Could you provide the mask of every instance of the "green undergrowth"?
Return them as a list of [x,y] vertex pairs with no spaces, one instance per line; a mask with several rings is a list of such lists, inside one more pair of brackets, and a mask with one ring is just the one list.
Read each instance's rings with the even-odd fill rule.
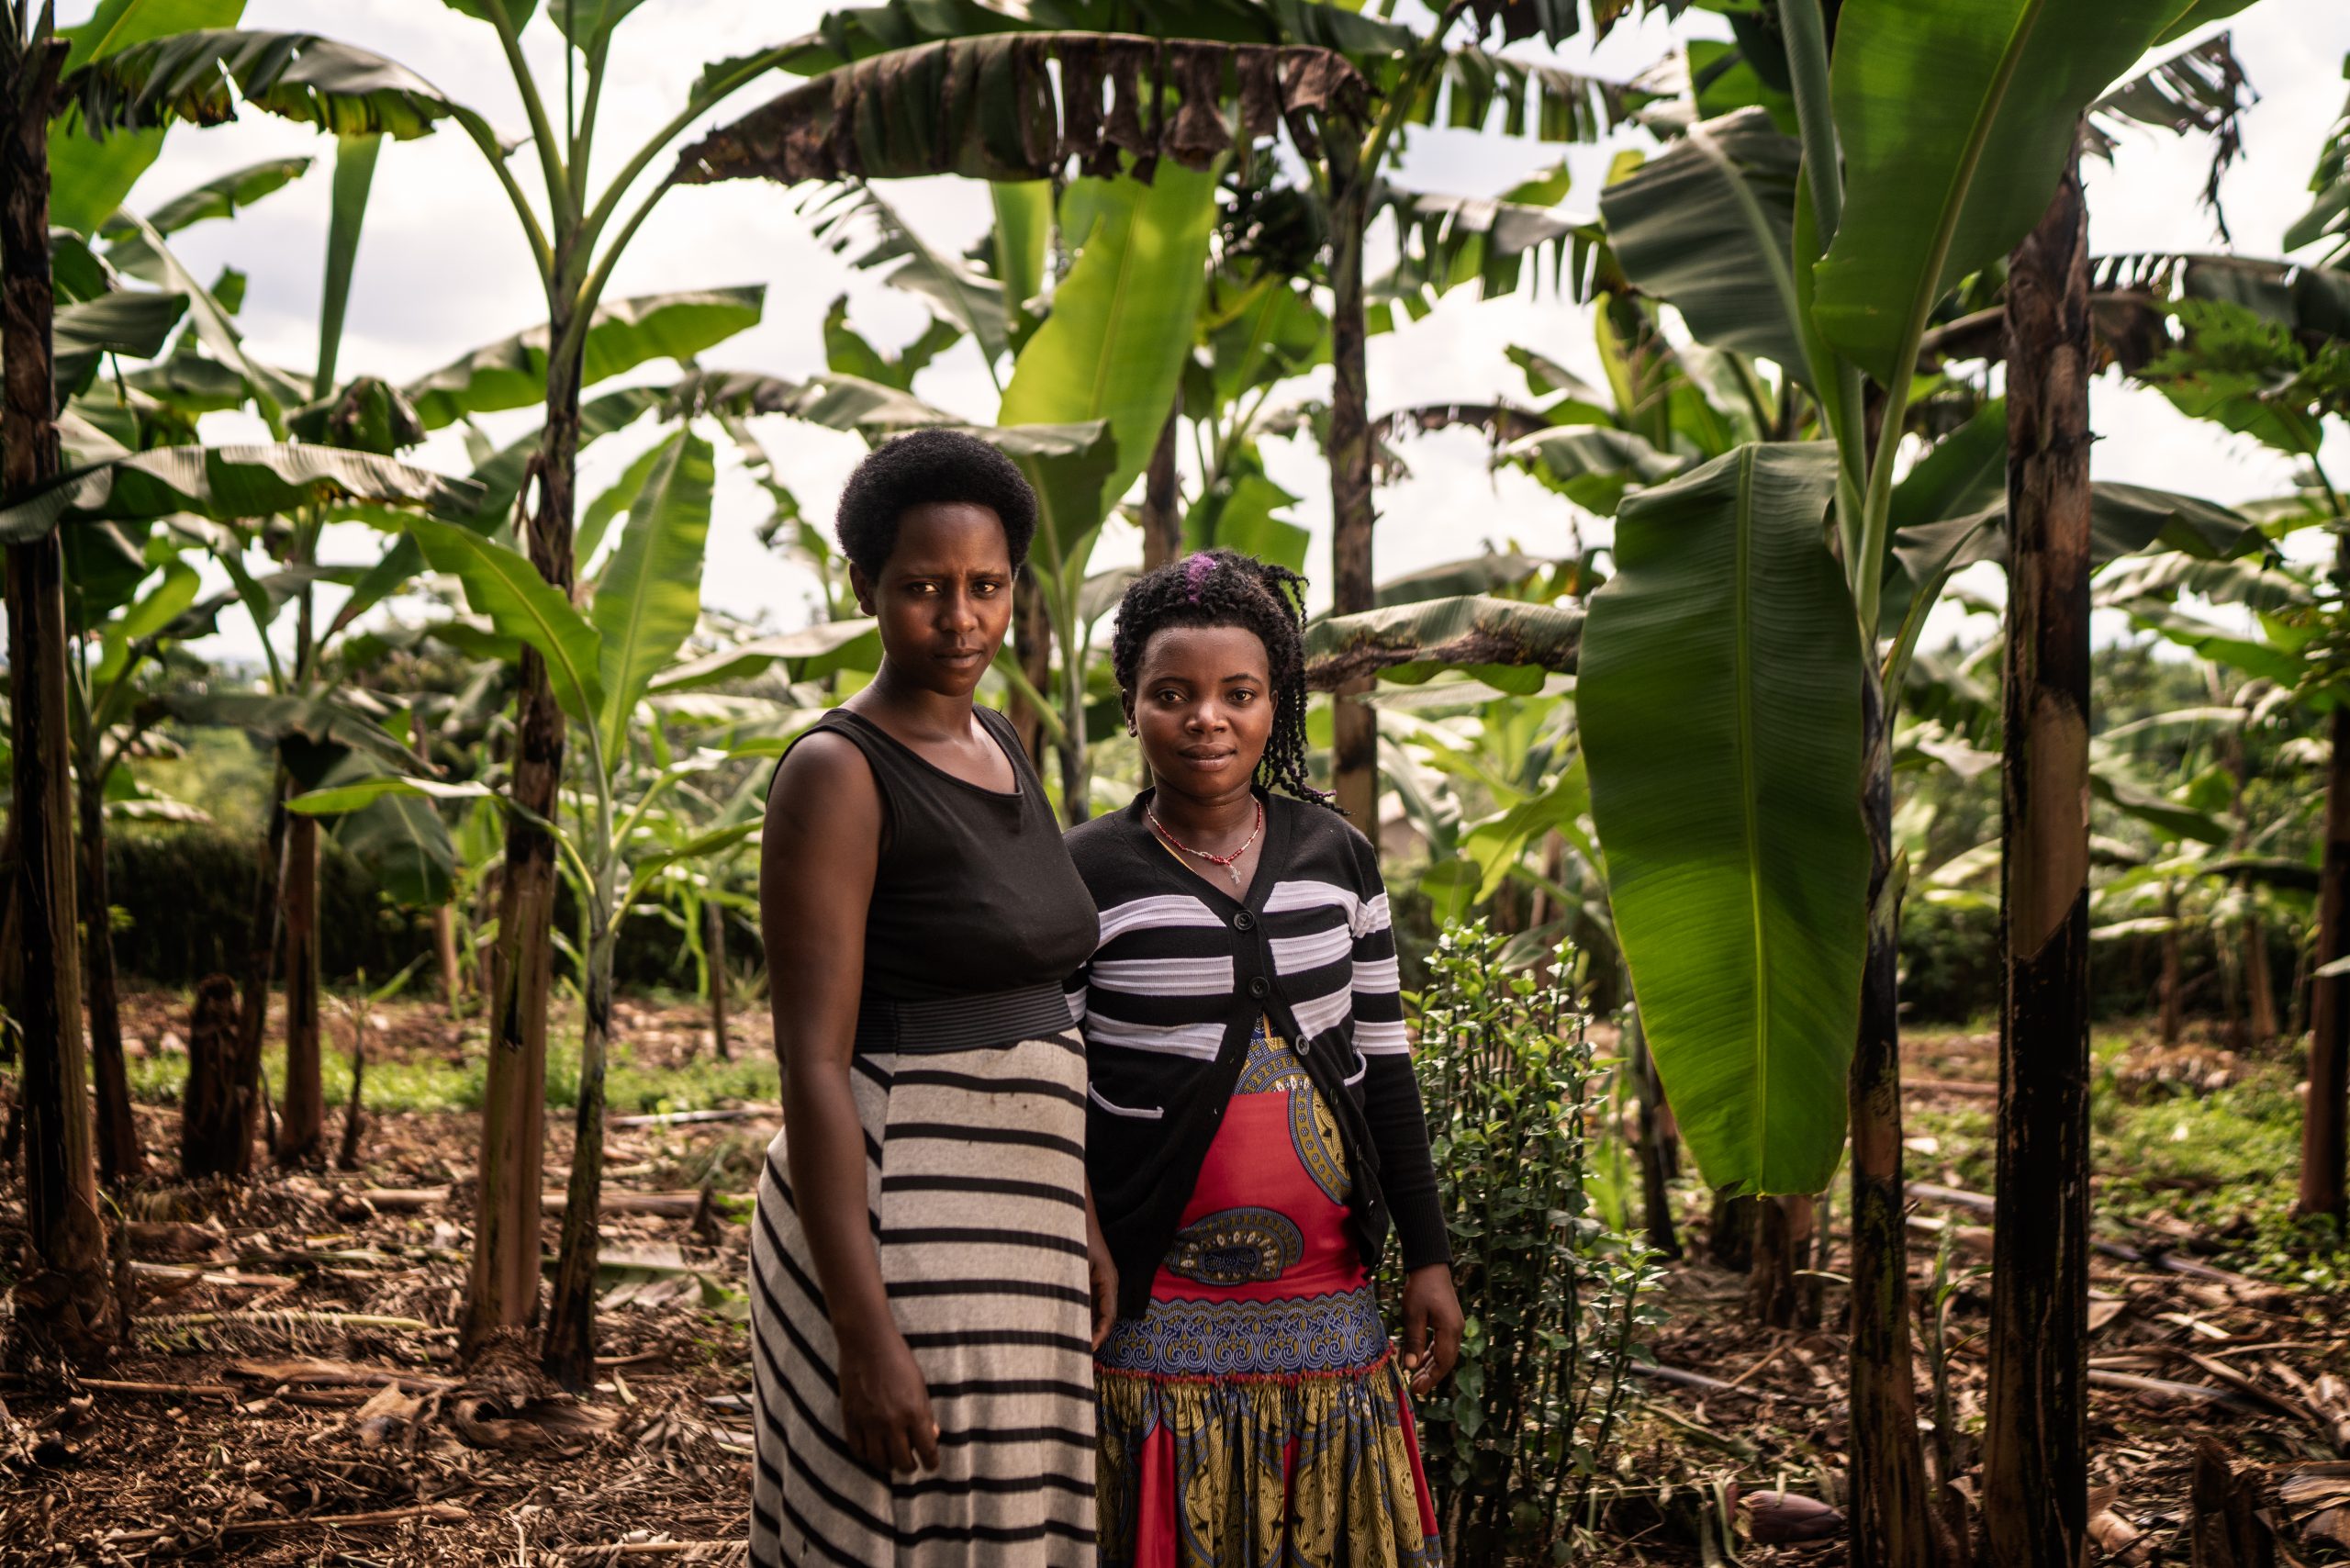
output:
[[[675,1068],[639,1063],[628,1040],[614,1040],[608,1055],[606,1101],[612,1114],[632,1114],[718,1108],[746,1103],[772,1103],[777,1092],[777,1069],[765,1053],[740,1055],[732,1063],[704,1057]],[[368,1060],[364,1072],[364,1102],[369,1110],[383,1113],[464,1113],[480,1111],[486,1095],[487,1058],[484,1042],[469,1037],[459,1058],[431,1053]],[[144,1103],[178,1103],[188,1067],[185,1055],[135,1057],[128,1062],[133,1096]],[[576,1036],[549,1042],[547,1104],[567,1110],[577,1104],[579,1046]],[[330,1110],[341,1107],[349,1097],[349,1057],[330,1045],[325,1068],[324,1095]],[[274,1095],[283,1092],[285,1052],[281,1045],[265,1048],[263,1066]]]
[[[2350,1262],[2325,1231],[2294,1216],[2300,1118],[2294,1064],[2284,1055],[2244,1058],[2234,1083],[2206,1093],[2175,1086],[2126,1084],[2119,1072],[2131,1034],[2100,1029],[2092,1037],[2092,1148],[2098,1234],[2139,1246],[2185,1228],[2196,1240],[2183,1250],[2219,1267],[2273,1281],[2333,1291],[2350,1284]],[[1904,1133],[1914,1144],[1907,1162],[1910,1179],[1950,1182],[1977,1192],[1992,1192],[1997,1163],[1994,1106],[1986,1100],[1908,1110]],[[1921,1137],[1935,1140],[1931,1153],[1913,1147]]]

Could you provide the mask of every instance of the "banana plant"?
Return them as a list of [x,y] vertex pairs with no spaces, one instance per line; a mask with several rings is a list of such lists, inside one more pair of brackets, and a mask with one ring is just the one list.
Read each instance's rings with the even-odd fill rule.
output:
[[[420,440],[429,422],[530,401],[533,380],[499,372],[532,367],[530,333],[475,352],[405,390],[367,376],[339,384],[338,363],[356,251],[381,140],[363,133],[340,139],[336,153],[316,370],[301,378],[252,362],[224,305],[191,280],[162,237],[200,218],[223,216],[280,186],[308,165],[263,165],[218,180],[159,208],[151,219],[119,211],[101,230],[115,238],[101,258],[120,274],[179,283],[212,360],[174,354],[175,377],[134,393],[125,376],[84,395],[76,404],[95,425],[138,431],[160,422],[142,418],[150,409],[178,412],[183,426],[213,404],[182,393],[195,365],[218,365],[234,388],[224,400],[248,402],[274,426],[322,447],[389,455]],[[200,535],[232,578],[264,650],[271,690],[283,699],[269,739],[283,759],[274,792],[281,799],[297,773],[305,784],[393,767],[366,750],[317,745],[318,711],[332,710],[340,636],[385,597],[413,580],[422,565],[412,549],[392,549],[370,567],[325,567],[317,557],[327,528],[375,496],[314,498],[282,518],[264,517]],[[320,1158],[324,1116],[316,932],[310,929],[319,859],[315,823],[274,810],[256,892],[240,1042],[241,1063],[256,1064],[281,925],[287,972],[287,1082],[274,1153],[282,1163]],[[589,331],[590,353],[601,373],[616,374],[657,351],[685,355],[757,318],[756,291],[720,298],[668,297],[612,306]],[[378,869],[394,896],[431,907],[448,897],[453,853],[438,816],[413,801],[387,801],[340,825],[339,836]],[[476,526],[495,524],[518,486],[491,456]],[[257,586],[242,565],[249,550],[265,541],[283,568]],[[654,401],[648,390],[583,427],[583,442]],[[330,622],[315,614],[315,588],[330,581],[352,590]],[[295,623],[291,656],[281,656],[272,630],[288,609]],[[205,722],[202,702],[180,716]]]
[[[1789,0],[1780,13],[1785,37],[1797,138],[1765,156],[1772,143],[1748,117],[1691,127],[1684,170],[1661,170],[1726,197],[1688,210],[1717,227],[1726,269],[1693,278],[1680,256],[1617,257],[1643,287],[1695,307],[1687,320],[1702,339],[1766,343],[1818,407],[1820,442],[1749,445],[1628,500],[1618,517],[1617,577],[1594,599],[1585,629],[1578,700],[1618,928],[1652,1049],[1695,1152],[1710,1181],[1762,1193],[1809,1193],[1833,1172],[1843,1138],[1847,1081],[1852,1101],[1870,1118],[1854,1159],[1855,1420],[1869,1435],[1855,1478],[1854,1562],[1913,1562],[1928,1558],[1922,1463],[1909,1414],[1894,998],[1896,912],[1905,877],[1891,850],[1890,738],[1905,653],[1880,654],[1897,459],[1908,425],[1920,345],[1937,313],[1965,279],[2003,257],[2042,216],[2072,155],[2080,115],[2148,49],[2222,5],[2002,0],[1960,9],[1853,0],[1839,8],[1833,52],[1818,0]],[[1712,286],[1728,273],[1730,257],[1770,284],[1740,300]],[[1617,195],[1614,220],[1636,233],[1661,211]],[[1882,388],[1881,432],[1866,418],[1863,378]]]
[[[1785,137],[1758,108],[1693,126],[1684,140],[1613,187],[1601,202],[1617,260],[1636,284],[1677,306],[1700,341],[1775,359],[1818,409],[1827,442],[1744,448],[1633,496],[1619,517],[1618,557],[1658,543],[1639,578],[1626,569],[1595,599],[1585,637],[1583,701],[1611,711],[1590,722],[1595,803],[1611,857],[1672,880],[1694,857],[1671,850],[1684,819],[1749,823],[1708,888],[1756,883],[1778,827],[1801,816],[1827,823],[1822,890],[1864,913],[1869,903],[1860,820],[1828,807],[1859,789],[1849,767],[1823,777],[1792,756],[1768,760],[1762,739],[1796,736],[1774,722],[1790,702],[1814,713],[1799,742],[1858,758],[1863,685],[1897,686],[1915,639],[1881,612],[1895,584],[1909,620],[1931,599],[1906,580],[1913,558],[1935,587],[1965,555],[1931,556],[1927,525],[1946,521],[1979,547],[1992,539],[1989,501],[2006,458],[1997,412],[1986,409],[1969,428],[1983,505],[1964,508],[1921,480],[1897,508],[1894,454],[1908,421],[1888,417],[1874,450],[1852,441],[1851,385],[1863,366],[1886,386],[1888,407],[1908,409],[1919,340],[1943,297],[2035,218],[2079,107],[2178,18],[2160,4],[2085,55],[2044,32],[2013,41],[1865,4],[1840,19],[1838,55],[1807,88],[1807,139]],[[1705,1010],[1710,968],[1734,946],[1751,955],[1778,951],[1804,924],[1754,899],[1715,944],[1694,942],[1673,917],[1686,890],[1653,900],[1635,878],[1617,884],[1634,974],[1665,1006],[1647,1012],[1651,1042],[1666,1077],[1726,1070],[1741,1085],[1691,1131],[1707,1173],[1763,1191],[1801,1191],[1825,1179],[1841,1136],[1842,1023],[1858,1020],[1860,948],[1850,941],[1821,942],[1825,969],[1802,968],[1695,1032],[1674,1022],[1675,1003]],[[1689,696],[1698,709],[1737,721],[1738,742],[1717,800],[1685,801],[1653,823],[1643,781],[1664,751],[1651,743],[1685,710],[1657,710],[1643,722],[1639,691],[1666,678],[1632,654],[1666,623],[1673,589],[1727,592]],[[1808,656],[1860,672],[1863,650],[1891,635],[1897,660],[1817,709],[1772,684],[1761,652],[1778,629],[1844,620],[1866,631],[1830,655],[1807,636]],[[2208,521],[2210,555],[2243,547],[2244,520],[2178,498],[2115,494],[2110,509],[2157,522],[2153,535],[2116,541],[2138,549]],[[1930,115],[1970,124],[1969,135],[1945,146],[1926,136],[1896,106],[1909,84],[1928,93]],[[1673,540],[1695,545],[1701,532],[1727,546],[1701,571]],[[1845,562],[1838,568],[1818,529],[1832,500]],[[1723,287],[1732,274],[1784,280],[1765,289]],[[1828,220],[1849,204],[1852,217],[1822,253]],[[1825,151],[1833,139],[1852,154],[1842,179]],[[1693,246],[1718,259],[1710,269],[1693,261]],[[1937,199],[1919,206],[1930,174]]]
[[[554,1322],[592,1344],[598,1204],[601,1180],[605,1075],[611,1025],[613,957],[621,922],[669,867],[744,843],[757,827],[755,816],[743,816],[681,844],[662,845],[647,822],[678,786],[730,760],[727,753],[707,750],[640,767],[631,745],[632,727],[654,683],[696,628],[715,477],[715,454],[710,442],[688,426],[665,438],[583,610],[538,575],[529,556],[461,525],[416,517],[401,524],[433,568],[461,581],[471,609],[530,660],[539,661],[587,753],[568,813],[559,811],[540,822],[585,897],[583,1021],[576,1146],[554,1292]],[[308,792],[288,802],[292,812],[312,817],[341,815],[397,795],[444,801],[493,798],[488,786],[388,776]],[[533,810],[511,784],[496,801],[509,816]],[[752,742],[755,754],[776,755],[783,742]],[[553,976],[543,973],[531,983],[543,999]]]
[[[509,165],[510,151],[483,118],[397,63],[316,35],[211,30],[155,38],[90,62],[66,84],[88,123],[109,129],[150,129],[175,118],[208,122],[229,118],[239,104],[337,130],[415,137],[451,123],[477,148],[505,193],[546,292],[548,332],[520,366],[548,413],[531,476],[537,501],[526,542],[543,579],[565,593],[573,586],[574,505],[582,390],[592,371],[588,340],[615,266],[670,185],[640,179],[704,115],[780,61],[776,50],[711,65],[671,118],[622,159],[599,192],[589,179],[605,88],[613,76],[615,37],[636,6],[553,4],[545,19],[561,35],[565,90],[559,122],[525,56],[521,38],[538,8],[535,0],[448,0],[453,9],[492,28],[523,105],[545,220]],[[477,1256],[467,1291],[464,1343],[476,1350],[494,1329],[528,1324],[536,1316],[538,1208],[526,1192],[542,1160],[544,1007],[537,998],[509,992],[493,1007],[493,1072],[484,1138]],[[565,712],[538,658],[523,660],[516,790],[526,811],[509,814],[499,935],[501,983],[515,987],[549,972],[556,846],[538,823],[553,816],[562,778]],[[543,1355],[551,1370],[571,1383],[588,1382],[593,1358],[580,1322],[568,1316],[551,1321]]]
[[[73,867],[63,545],[55,530],[37,522],[9,543],[6,586],[11,686],[12,857],[18,868],[8,899],[8,1013],[23,1041],[23,1125],[28,1148],[25,1210],[28,1247],[14,1300],[18,1324],[73,1359],[102,1357],[120,1337],[124,1313],[111,1279],[85,1102],[79,923]],[[58,32],[53,7],[12,0],[0,9],[0,120],[12,153],[1,212],[12,320],[6,343],[5,465],[0,465],[0,502],[17,507],[60,476],[56,297],[91,305],[105,284],[81,237],[113,207],[159,150],[160,140],[108,145],[87,132],[59,89],[59,74],[185,19],[227,23],[240,15],[242,0],[103,0],[86,25]],[[62,221],[66,242],[51,244]]]
[[[267,513],[263,493],[249,485],[213,487],[242,472],[191,447],[132,451],[108,431],[139,442],[194,427],[196,409],[181,407],[171,385],[134,393],[120,361],[157,358],[184,318],[193,318],[173,361],[194,365],[185,339],[197,336],[246,367],[228,370],[228,404],[260,400],[290,378],[246,361],[229,310],[182,267],[162,237],[278,190],[308,166],[296,159],[234,172],[162,206],[151,218],[120,208],[101,226],[102,249],[83,248],[82,276],[97,291],[61,313],[70,323],[104,310],[114,322],[152,324],[145,330],[72,330],[78,354],[63,382],[70,453],[79,465],[52,498],[81,491],[60,516],[81,519],[102,492],[108,521],[79,522],[65,533],[73,584],[68,608],[85,639],[114,632],[95,669],[82,660],[73,690],[82,794],[83,876],[90,900],[104,899],[104,799],[120,748],[108,749],[113,729],[127,721],[140,663],[163,643],[186,635],[196,574],[178,557],[194,546],[212,549],[229,571],[266,643],[268,621],[291,599],[301,605],[295,684],[311,672],[310,594],[322,574],[310,560],[323,509],[330,502],[455,504],[458,495],[420,471],[335,463],[330,447],[278,449],[295,466],[276,498],[293,511],[286,568],[263,588],[241,565],[253,528],[218,521],[224,499],[239,521]],[[289,929],[289,1081],[283,1157],[299,1159],[315,1145],[322,1117],[317,1042],[312,933]],[[85,986],[103,1104],[101,1162],[118,1172],[136,1149],[123,1138],[119,1029],[110,935],[103,921],[92,920]],[[338,164],[319,379],[327,383],[375,143],[366,138],[347,144]],[[257,1099],[259,1047],[279,902],[281,830],[268,842],[255,913],[254,975],[248,975],[233,1092],[252,1106]],[[315,868],[316,849],[303,834],[292,847],[297,868]],[[165,581],[134,608],[129,599],[157,566]],[[284,902],[294,912],[316,908],[305,884]],[[116,365],[104,386],[91,385],[100,356]],[[189,492],[214,490],[162,525]],[[269,648],[277,690],[293,690]],[[124,627],[106,627],[107,616],[127,610]],[[162,284],[153,291],[129,286],[129,278]],[[195,617],[208,630],[219,606]],[[196,479],[176,477],[193,461]]]

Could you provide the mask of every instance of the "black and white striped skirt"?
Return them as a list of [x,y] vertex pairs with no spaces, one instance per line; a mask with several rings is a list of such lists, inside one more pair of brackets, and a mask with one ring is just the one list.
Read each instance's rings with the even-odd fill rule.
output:
[[836,1564],[858,1568],[1088,1568],[1095,1562],[1095,1428],[1083,1200],[1084,1057],[1075,1030],[996,1048],[857,1055],[851,1078],[865,1135],[868,1207],[891,1311],[924,1375],[940,1430],[938,1471],[892,1477],[856,1460],[842,1434],[834,1339],[791,1192],[781,1136],[770,1147],[760,1185],[752,1253],[752,1331],[758,1418],[750,1553],[754,1565]]

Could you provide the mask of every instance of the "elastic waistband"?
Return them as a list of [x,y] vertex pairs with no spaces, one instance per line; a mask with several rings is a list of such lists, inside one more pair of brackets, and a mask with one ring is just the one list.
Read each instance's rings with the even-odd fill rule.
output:
[[853,1044],[858,1053],[931,1053],[995,1047],[1058,1035],[1073,1026],[1065,991],[1058,985],[1046,983],[1004,991],[914,1002],[866,996],[861,1002]]

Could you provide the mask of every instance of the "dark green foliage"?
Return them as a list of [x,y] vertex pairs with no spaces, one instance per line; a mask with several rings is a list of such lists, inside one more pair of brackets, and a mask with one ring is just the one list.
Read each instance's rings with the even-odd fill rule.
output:
[[1430,958],[1417,1059],[1438,1178],[1453,1238],[1457,1289],[1468,1316],[1460,1363],[1450,1383],[1419,1411],[1427,1473],[1455,1562],[1567,1562],[1577,1554],[1596,1484],[1612,1472],[1611,1452],[1640,1334],[1663,1315],[1640,1298],[1662,1276],[1639,1238],[1606,1229],[1586,1193],[1592,1158],[1588,1129],[1602,1093],[1583,1017],[1564,990],[1530,973],[1505,971],[1499,960],[1504,940],[1478,924],[1448,931]]
[[[209,972],[236,972],[243,966],[259,846],[253,839],[207,825],[118,828],[108,835],[108,885],[115,905],[128,919],[118,918],[115,943],[118,966],[127,977],[171,987],[187,986]],[[322,971],[330,981],[348,979],[363,969],[378,976],[395,972],[432,946],[429,919],[394,906],[358,862],[330,839],[321,839],[319,872],[319,921]]]
[[[1902,1020],[1905,1025],[1926,1022],[1958,1024],[1996,1016],[2001,1002],[2001,949],[1997,909],[1934,903],[1913,892],[1902,904],[1900,942]],[[2093,965],[2105,954],[2093,953]]]
[[[2000,1005],[2002,979],[1997,908],[1943,905],[1912,895],[1902,908],[1900,992],[1904,1025],[1962,1024],[1995,1017]],[[2143,1018],[2159,1006],[2160,937],[2146,935],[2099,942],[2091,952],[2091,1016],[2101,1023]],[[2187,980],[2184,1011],[2191,1019],[2228,1017],[2230,992],[2222,990],[2222,968],[2238,962],[2237,953],[2218,951],[2218,933],[2207,923],[2190,923],[2183,934],[2182,969]],[[2280,1013],[2289,1013],[2298,957],[2292,932],[2272,921],[2264,928],[2272,982]]]
[[[127,979],[171,988],[189,987],[207,973],[236,971],[243,962],[258,850],[255,838],[210,826],[117,826],[108,836],[109,888],[118,914],[115,942],[118,964]],[[330,986],[353,983],[362,970],[378,976],[393,973],[432,949],[430,913],[397,906],[364,865],[330,837],[321,837],[319,878],[322,977]],[[675,924],[658,912],[639,911],[624,922],[615,957],[616,980],[628,989],[691,986],[696,973],[694,953]],[[576,908],[566,883],[558,890],[557,929],[576,929]],[[570,974],[568,963],[558,960],[559,978]]]

